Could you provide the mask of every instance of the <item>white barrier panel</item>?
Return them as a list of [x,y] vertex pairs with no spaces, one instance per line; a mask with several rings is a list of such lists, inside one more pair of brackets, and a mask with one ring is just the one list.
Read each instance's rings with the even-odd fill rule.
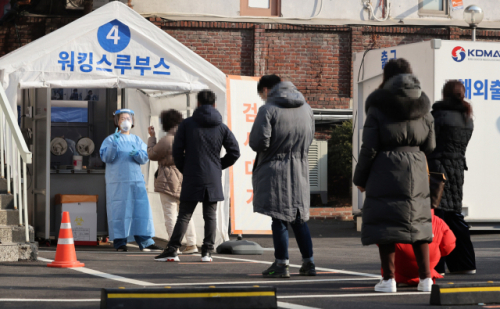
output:
[[258,77],[228,76],[227,81],[228,125],[237,139],[240,148],[241,156],[235,164],[230,170],[231,223],[231,232],[234,234],[271,234],[271,218],[267,216],[253,212],[253,198],[252,171],[256,153],[249,147],[249,136],[257,114],[259,107],[264,104],[257,92]]

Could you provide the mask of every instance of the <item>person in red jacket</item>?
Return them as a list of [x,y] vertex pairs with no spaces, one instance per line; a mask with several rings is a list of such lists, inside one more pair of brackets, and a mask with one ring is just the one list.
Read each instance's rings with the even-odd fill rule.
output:
[[[455,236],[446,223],[440,218],[434,215],[434,210],[432,210],[433,241],[429,245],[430,263],[431,273],[433,280],[444,277],[434,269],[442,256],[446,256],[454,250],[456,240]],[[411,243],[409,244],[396,244],[395,257],[395,279],[398,284],[418,285],[419,281],[419,276],[418,267]]]

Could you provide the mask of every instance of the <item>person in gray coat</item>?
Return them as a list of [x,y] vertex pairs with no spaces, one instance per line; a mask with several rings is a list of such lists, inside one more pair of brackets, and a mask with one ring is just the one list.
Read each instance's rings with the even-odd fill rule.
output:
[[288,259],[288,224],[292,226],[303,260],[300,275],[312,276],[316,275],[313,257],[312,241],[307,223],[309,219],[310,197],[308,152],[314,136],[315,126],[312,110],[302,95],[291,82],[282,82],[277,75],[267,75],[260,79],[257,89],[260,96],[266,103],[259,110],[250,134],[249,142],[250,146],[257,154],[253,169],[252,180],[254,193],[253,202],[254,212],[263,214],[272,217],[272,228],[276,259],[272,266],[263,272],[263,277],[282,278],[289,278]]
[[430,291],[432,283],[429,260],[429,243],[433,241],[432,228],[430,194],[426,158],[435,149],[434,120],[430,112],[430,102],[425,93],[421,91],[420,84],[417,78],[411,74],[409,63],[401,58],[387,63],[384,70],[384,81],[380,89],[373,92],[366,100],[365,111],[367,116],[363,130],[362,145],[354,175],[353,182],[366,196],[362,212],[362,245],[378,244],[383,272],[383,280],[374,287],[377,292],[396,292],[396,284],[394,276],[395,243],[412,244],[419,268],[420,282],[418,287],[419,291]]

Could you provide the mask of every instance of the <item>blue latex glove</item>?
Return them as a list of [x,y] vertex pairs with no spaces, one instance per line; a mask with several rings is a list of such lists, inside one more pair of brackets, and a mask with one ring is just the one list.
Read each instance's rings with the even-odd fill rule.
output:
[[133,149],[129,154],[132,158],[133,157],[137,155],[138,154],[138,150],[136,150],[135,146],[132,145]]
[[113,133],[114,139],[114,141],[116,141],[120,139],[120,137],[121,131],[120,133],[119,128],[116,128],[116,130],[114,134]]

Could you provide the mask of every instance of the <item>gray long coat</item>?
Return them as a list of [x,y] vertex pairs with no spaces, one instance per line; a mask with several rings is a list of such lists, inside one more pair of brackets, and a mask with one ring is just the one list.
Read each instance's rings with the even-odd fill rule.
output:
[[[362,212],[362,245],[378,244],[428,242],[432,242],[432,228],[429,186],[426,163],[426,155],[430,154],[435,148],[434,121],[430,111],[430,103],[428,97],[423,92],[419,99],[411,99],[407,97],[396,95],[385,89],[380,89],[371,94],[368,98],[366,104],[366,110],[367,118],[364,125],[361,149],[353,180],[355,185],[366,188],[366,198]],[[389,148],[400,146],[418,146],[421,151],[412,152],[384,151]]]
[[308,152],[314,136],[315,128],[314,119],[311,107],[306,102],[303,96],[291,82],[282,82],[274,87],[269,93],[265,105],[260,107],[250,134],[249,145],[257,154],[252,177],[254,194],[253,199],[254,212],[259,213],[289,222],[295,221],[298,211],[302,220],[307,221],[309,217],[310,197]]

